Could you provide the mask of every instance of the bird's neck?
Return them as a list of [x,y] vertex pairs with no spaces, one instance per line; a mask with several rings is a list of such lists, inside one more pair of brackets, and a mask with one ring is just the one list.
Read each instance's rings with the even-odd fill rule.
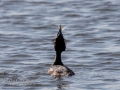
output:
[[63,52],[60,52],[56,51],[56,55],[55,60],[53,64],[54,65],[63,65],[61,58],[61,53]]

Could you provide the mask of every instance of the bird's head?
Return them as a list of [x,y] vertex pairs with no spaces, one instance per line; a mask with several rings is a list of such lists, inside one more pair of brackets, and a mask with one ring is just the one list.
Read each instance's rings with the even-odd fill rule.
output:
[[59,27],[59,30],[57,36],[54,40],[54,45],[55,51],[56,51],[60,52],[65,51],[66,47],[64,38],[62,32],[62,30],[65,28],[61,28],[61,24]]

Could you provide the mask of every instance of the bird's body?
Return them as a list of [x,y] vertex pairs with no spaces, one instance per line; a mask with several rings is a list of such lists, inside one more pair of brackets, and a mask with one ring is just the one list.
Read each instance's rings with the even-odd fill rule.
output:
[[52,65],[48,72],[49,74],[55,77],[69,76],[75,75],[74,74],[74,72],[70,69],[67,67],[63,65]]
[[50,76],[59,77],[66,76],[70,76],[74,75],[74,72],[63,64],[61,59],[61,55],[62,51],[65,51],[66,47],[65,43],[64,38],[61,31],[61,25],[58,33],[57,35],[57,39],[56,37],[54,41],[54,46],[56,53],[56,57],[53,64],[52,65],[48,71],[48,74],[52,75]]

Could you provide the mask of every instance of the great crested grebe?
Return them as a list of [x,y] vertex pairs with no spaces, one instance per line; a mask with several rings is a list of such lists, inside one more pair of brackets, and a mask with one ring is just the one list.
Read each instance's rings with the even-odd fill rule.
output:
[[63,64],[61,58],[61,54],[64,50],[65,52],[66,47],[64,38],[62,34],[62,29],[60,24],[59,29],[59,31],[56,38],[54,40],[54,48],[56,52],[56,56],[54,61],[49,70],[48,69],[48,74],[50,74],[50,75],[55,77],[70,76],[75,75],[74,72]]

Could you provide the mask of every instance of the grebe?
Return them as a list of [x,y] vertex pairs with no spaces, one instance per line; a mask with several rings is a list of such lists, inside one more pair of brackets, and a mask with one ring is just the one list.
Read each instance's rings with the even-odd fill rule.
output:
[[66,76],[70,76],[74,75],[74,72],[63,64],[61,58],[61,54],[64,50],[65,52],[66,47],[64,38],[62,34],[62,29],[60,24],[59,29],[57,36],[54,40],[54,48],[56,52],[56,56],[54,61],[49,70],[48,69],[48,74],[52,75],[50,76],[59,77]]

